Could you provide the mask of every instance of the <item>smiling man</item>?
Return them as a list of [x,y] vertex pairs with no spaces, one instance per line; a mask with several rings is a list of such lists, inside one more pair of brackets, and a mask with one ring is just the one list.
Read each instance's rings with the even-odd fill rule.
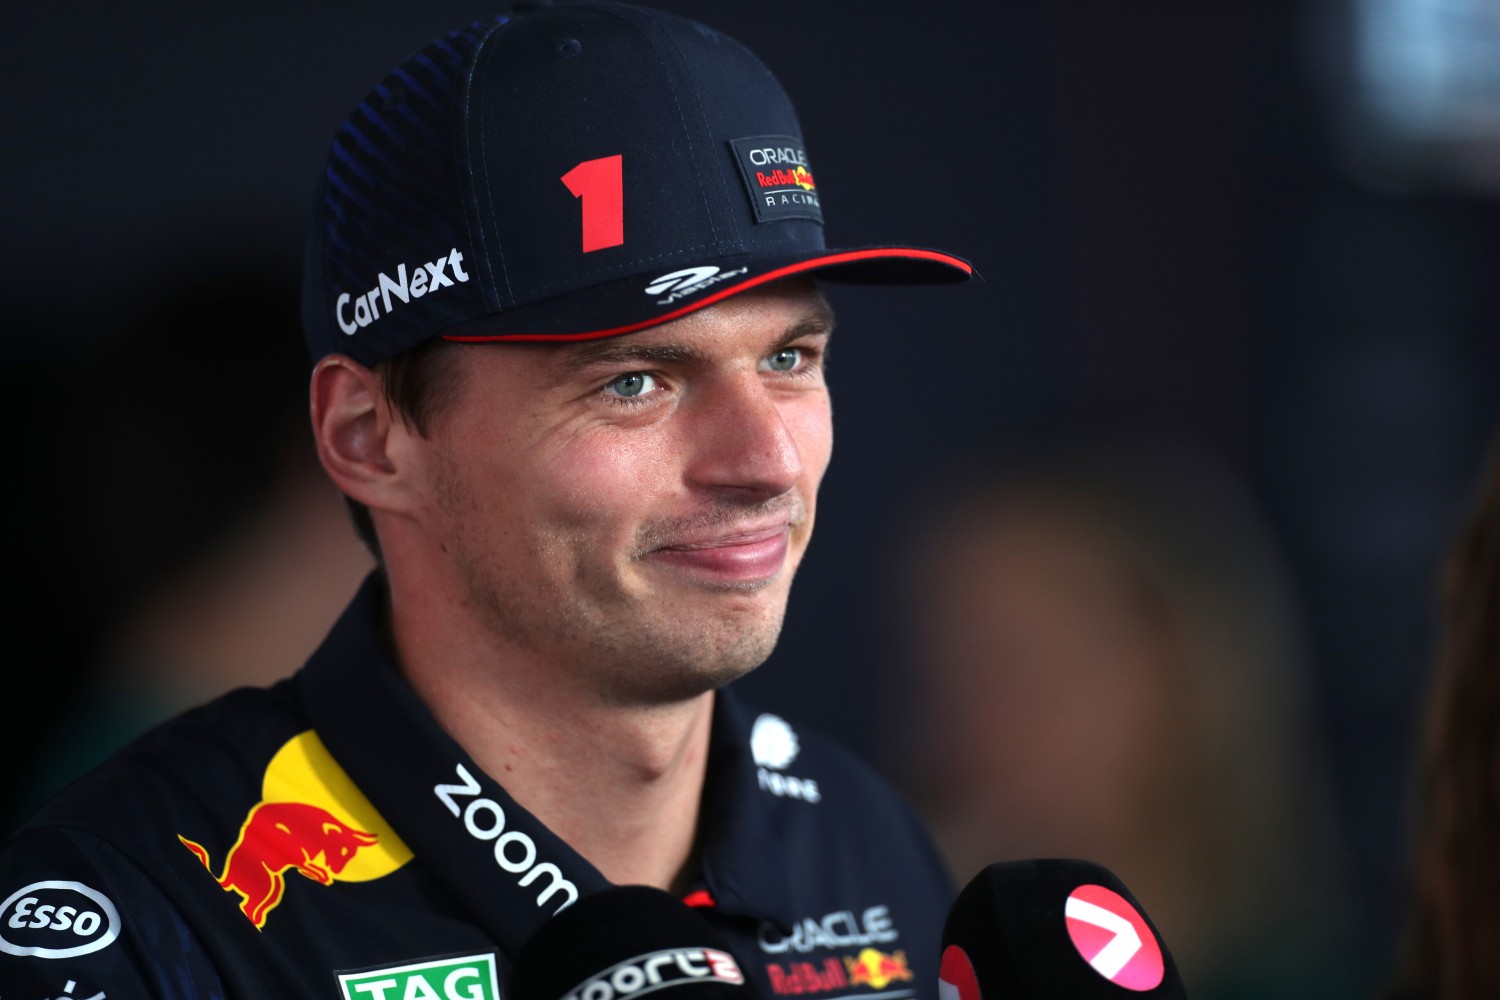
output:
[[306,667],[278,686],[237,691],[159,727],[51,801],[0,853],[0,978],[5,995],[203,997],[499,997],[531,931],[584,896],[624,883],[657,886],[693,906],[720,931],[748,980],[765,995],[929,997],[937,985],[938,940],[954,888],[920,824],[875,772],[810,728],[750,709],[732,689],[775,648],[795,572],[808,547],[834,435],[824,366],[835,322],[820,282],[935,283],[967,280],[971,266],[946,252],[900,246],[827,248],[816,182],[793,108],[764,64],[732,40],[698,23],[639,7],[588,1],[525,6],[455,31],[414,52],[356,107],[335,136],[316,196],[306,256],[303,327],[311,356],[310,415],[319,457],[379,564]]

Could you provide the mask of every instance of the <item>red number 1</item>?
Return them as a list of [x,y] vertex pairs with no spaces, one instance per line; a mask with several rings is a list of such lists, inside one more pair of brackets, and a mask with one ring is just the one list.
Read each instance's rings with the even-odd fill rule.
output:
[[582,229],[582,251],[586,253],[623,244],[623,202],[622,155],[616,155],[583,161],[560,178],[572,194],[581,201]]

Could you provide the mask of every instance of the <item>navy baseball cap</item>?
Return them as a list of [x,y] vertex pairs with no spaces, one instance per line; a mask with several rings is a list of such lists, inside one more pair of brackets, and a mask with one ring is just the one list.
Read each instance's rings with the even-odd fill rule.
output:
[[313,360],[337,351],[372,366],[436,336],[463,341],[570,341],[626,334],[672,320],[767,282],[807,272],[841,283],[927,284],[966,281],[974,273],[969,261],[943,251],[905,246],[826,247],[820,193],[794,108],[770,70],[741,44],[699,23],[651,9],[602,0],[525,4],[440,37],[407,58],[352,111],[334,138],[317,191],[306,252],[302,308],[304,332]]

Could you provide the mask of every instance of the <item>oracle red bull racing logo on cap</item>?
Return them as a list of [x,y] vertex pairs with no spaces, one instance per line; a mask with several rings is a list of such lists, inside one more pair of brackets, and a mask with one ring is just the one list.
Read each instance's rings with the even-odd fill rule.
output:
[[822,224],[820,200],[805,148],[798,137],[772,135],[730,140],[730,145],[744,181],[756,222],[763,223],[789,219],[808,219]]
[[[257,928],[263,929],[271,912],[282,902],[289,874],[300,875],[315,884],[329,886],[338,881],[365,881],[389,874],[411,859],[412,853],[331,757],[315,733],[309,729],[285,743],[269,762],[263,779],[262,799],[251,808],[217,875],[220,887],[241,897],[240,909]],[[179,833],[179,839],[212,874],[214,868],[207,848]]]

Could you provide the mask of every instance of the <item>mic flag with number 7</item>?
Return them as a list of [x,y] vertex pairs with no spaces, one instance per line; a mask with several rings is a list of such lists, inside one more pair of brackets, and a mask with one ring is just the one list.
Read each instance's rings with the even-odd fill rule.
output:
[[1124,884],[1103,865],[1079,859],[1037,859],[992,864],[974,877],[955,900],[945,924],[939,986],[939,1000],[1064,1000],[1068,998],[1184,998],[1186,993],[1173,959],[1152,922]]

